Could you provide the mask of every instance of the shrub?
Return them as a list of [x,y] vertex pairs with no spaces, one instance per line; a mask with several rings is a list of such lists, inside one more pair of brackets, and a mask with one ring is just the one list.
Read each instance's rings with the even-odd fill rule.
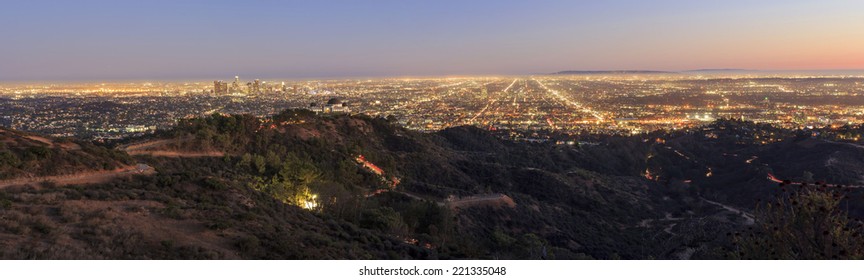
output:
[[840,190],[831,190],[823,188],[803,188],[773,202],[764,203],[757,209],[757,223],[753,229],[742,232],[731,233],[735,248],[730,257],[742,259],[864,259],[864,237],[860,222],[851,221],[846,212],[839,207],[843,196]]

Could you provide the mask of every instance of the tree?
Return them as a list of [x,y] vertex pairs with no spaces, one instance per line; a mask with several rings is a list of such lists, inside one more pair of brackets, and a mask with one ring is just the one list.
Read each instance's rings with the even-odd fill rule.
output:
[[254,165],[256,169],[256,170],[259,174],[263,174],[266,170],[266,160],[263,156],[259,155],[256,154],[253,158]]
[[322,175],[313,164],[306,160],[302,160],[295,156],[288,156],[284,162],[282,167],[278,173],[278,175],[282,180],[286,180],[296,185],[308,186]]
[[268,150],[265,157],[267,165],[270,167],[275,168],[281,167],[282,163],[281,159],[274,151],[270,150]]
[[404,223],[400,214],[390,207],[380,207],[382,208],[368,209],[363,211],[363,215],[360,221],[360,226],[365,228],[385,231],[395,233],[405,233],[407,227]]
[[546,241],[533,233],[528,233],[521,235],[517,242],[517,247],[520,251],[520,257],[525,259],[529,259],[548,258],[548,253],[546,247]]
[[241,157],[241,161],[238,162],[238,167],[241,167],[250,168],[252,163],[252,155],[248,153],[246,153]]
[[8,151],[0,151],[0,166],[5,166],[18,167],[21,163],[21,161],[15,154]]
[[[286,160],[279,172],[268,180],[265,180],[259,177],[253,177],[252,181],[249,185],[254,189],[261,191],[284,203],[289,204],[308,209],[318,210],[321,206],[317,195],[309,186],[321,177],[321,173],[310,162],[297,160],[293,157],[296,160]],[[266,166],[264,157],[256,154],[253,158],[254,164],[260,173],[265,172]]]
[[820,187],[806,187],[771,202],[759,206],[756,226],[754,230],[734,234],[733,241],[736,248],[730,257],[743,259],[864,259],[864,234],[861,223],[851,221],[846,213],[839,206],[843,197],[843,190],[827,189],[824,185]]

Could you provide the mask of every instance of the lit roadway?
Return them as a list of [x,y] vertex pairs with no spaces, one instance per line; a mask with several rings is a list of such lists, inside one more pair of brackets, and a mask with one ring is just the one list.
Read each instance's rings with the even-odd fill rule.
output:
[[512,86],[518,81],[518,79],[514,79],[512,83],[506,88],[505,88],[503,92],[506,93],[507,93]]
[[[561,104],[561,109],[567,109],[569,106],[556,99],[550,97],[546,94],[531,94],[530,87],[527,80],[521,80],[526,82],[520,84],[520,79],[514,79],[507,87],[502,90],[489,92],[487,97],[485,106],[479,109],[467,122],[467,124],[478,125],[483,126],[493,124],[512,124],[513,122],[520,123],[520,120],[527,122],[535,122],[538,124],[544,124],[553,129],[557,129],[561,128],[555,123],[567,123],[554,113],[555,109],[549,112],[545,112],[538,114],[536,104]],[[524,120],[527,116],[531,116],[531,120]],[[527,106],[520,106],[524,103]],[[535,115],[538,119],[533,119]]]
[[487,111],[490,106],[496,102],[496,100],[490,99],[486,106],[482,109],[474,116],[469,120],[469,123],[474,124],[476,119],[482,115],[485,111]]
[[555,90],[549,88],[539,80],[531,78],[536,82],[545,90],[556,98],[560,100],[565,104],[570,106],[577,110],[591,115],[596,118],[599,122],[603,122],[604,118],[597,112],[577,102],[571,100],[567,97],[559,93],[559,91]]

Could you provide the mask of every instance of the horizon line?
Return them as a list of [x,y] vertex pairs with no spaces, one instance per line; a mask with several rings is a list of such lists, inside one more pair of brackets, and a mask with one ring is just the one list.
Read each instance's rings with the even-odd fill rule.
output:
[[[856,69],[756,69],[734,68],[706,68],[679,70],[672,70],[642,69],[636,68],[624,69],[607,69],[589,70],[581,69],[561,70],[556,72],[511,74],[491,73],[459,74],[426,74],[414,75],[410,74],[398,75],[383,74],[355,75],[333,75],[311,76],[278,77],[274,75],[260,75],[254,79],[263,79],[293,81],[332,80],[390,79],[435,78],[498,77],[561,75],[565,72],[584,72],[589,75],[593,72],[599,74],[617,74],[624,75],[631,74],[635,75],[642,74],[650,75],[677,74],[695,75],[699,72],[750,72],[766,74],[796,73],[803,74],[802,72],[860,72],[864,73],[864,68]],[[24,83],[47,82],[137,82],[145,81],[186,82],[214,81],[215,74],[208,77],[194,77],[190,76],[173,78],[160,77],[149,78],[145,77],[135,78],[58,78],[6,79],[0,78],[0,83]],[[236,76],[256,77],[254,75],[235,74],[224,77],[227,79],[216,78],[216,80],[227,80]],[[646,72],[644,73],[627,73],[629,72]]]

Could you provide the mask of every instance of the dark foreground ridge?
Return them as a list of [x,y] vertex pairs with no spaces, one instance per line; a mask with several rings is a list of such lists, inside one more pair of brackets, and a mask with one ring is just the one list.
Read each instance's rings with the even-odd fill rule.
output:
[[[289,110],[269,118],[235,115],[216,115],[181,122],[175,129],[110,145],[98,145],[70,139],[54,139],[3,129],[0,150],[0,259],[591,259],[860,258],[864,255],[861,223],[864,177],[864,146],[843,140],[861,134],[861,127],[789,131],[742,121],[724,120],[686,131],[660,132],[629,137],[596,136],[581,145],[511,142],[476,127],[458,127],[427,134],[403,129],[382,118],[341,115],[315,115],[305,110]],[[97,180],[65,181],[56,178],[115,172],[124,168],[126,173]]]

